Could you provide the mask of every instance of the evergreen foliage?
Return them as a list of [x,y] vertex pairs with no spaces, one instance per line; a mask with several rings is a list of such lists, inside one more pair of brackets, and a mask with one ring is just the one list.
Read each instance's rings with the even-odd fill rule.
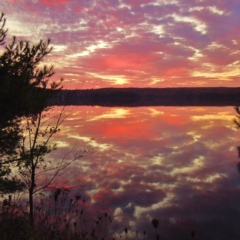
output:
[[4,49],[0,56],[0,135],[0,192],[9,192],[23,189],[24,184],[15,178],[10,177],[12,164],[18,161],[19,163],[25,160],[19,155],[19,151],[23,138],[23,130],[20,128],[21,120],[24,116],[30,118],[34,121],[37,115],[47,107],[47,99],[61,89],[61,85],[62,79],[58,82],[49,83],[49,79],[54,73],[53,66],[47,67],[48,66],[39,67],[40,64],[45,56],[51,52],[52,48],[49,46],[50,40],[45,41],[41,40],[36,44],[31,44],[27,41],[17,41],[16,37],[13,37],[11,43],[6,45],[5,40],[7,32],[5,28],[6,22],[3,12],[0,16],[0,46]]

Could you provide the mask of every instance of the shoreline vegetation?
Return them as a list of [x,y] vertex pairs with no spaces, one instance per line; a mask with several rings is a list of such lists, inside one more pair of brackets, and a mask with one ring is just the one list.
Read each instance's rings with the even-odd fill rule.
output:
[[236,106],[240,105],[240,87],[203,87],[199,88],[105,88],[95,89],[73,90],[61,90],[52,98],[48,99],[48,105],[51,106],[78,105],[99,106],[114,107],[123,106],[127,107],[150,106]]

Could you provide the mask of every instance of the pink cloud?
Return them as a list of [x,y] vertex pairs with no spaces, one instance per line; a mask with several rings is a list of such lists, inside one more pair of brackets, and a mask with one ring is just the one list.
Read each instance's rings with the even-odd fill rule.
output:
[[38,0],[38,3],[41,4],[49,6],[61,4],[59,5],[66,4],[69,2],[66,0]]
[[[43,0],[32,2],[23,1],[21,5],[18,1],[10,3],[4,3],[3,7],[8,15],[9,20],[12,18],[27,26],[23,23],[35,23],[28,28],[34,33],[35,38],[51,38],[54,45],[65,46],[64,50],[53,52],[49,59],[56,63],[61,62],[61,66],[56,66],[57,75],[75,73],[75,78],[67,77],[65,88],[71,88],[69,81],[73,81],[75,86],[80,86],[82,81],[86,82],[85,87],[100,87],[115,86],[115,82],[103,77],[97,77],[97,75],[108,76],[121,76],[126,82],[121,86],[153,86],[157,87],[184,86],[237,86],[238,75],[236,70],[234,75],[225,67],[237,61],[237,53],[239,46],[239,30],[238,11],[240,7],[238,1],[232,0],[228,3],[216,1],[196,1],[182,0],[177,3],[154,5],[154,1],[149,0],[135,1],[125,1],[123,6],[118,0],[98,1],[94,4],[88,0],[79,2],[62,0],[57,1]],[[208,77],[205,63],[214,65],[216,76]],[[229,81],[218,79],[219,73],[224,70]],[[201,72],[202,78],[192,76],[194,71]],[[220,49],[211,48],[211,44],[220,44]],[[73,54],[80,54],[79,58],[67,58]],[[205,33],[201,31],[200,23],[205,26]],[[100,43],[104,42],[105,46],[97,47]],[[26,34],[22,29],[21,39]],[[28,34],[25,39],[31,38]],[[73,65],[81,68],[72,68]],[[196,19],[199,23],[193,23]],[[20,13],[24,11],[24,16]],[[87,51],[89,55],[84,55]],[[153,80],[159,79],[159,82]]]

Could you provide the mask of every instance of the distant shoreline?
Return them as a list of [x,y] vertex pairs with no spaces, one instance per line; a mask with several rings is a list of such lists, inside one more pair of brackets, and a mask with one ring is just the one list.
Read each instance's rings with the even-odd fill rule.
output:
[[114,107],[123,106],[127,107],[150,106],[236,106],[240,105],[240,87],[202,87],[196,88],[184,87],[182,88],[105,88],[95,89],[73,90],[62,90],[53,98],[49,100],[48,104],[52,106],[55,105],[59,106],[64,105],[98,106],[108,106]]

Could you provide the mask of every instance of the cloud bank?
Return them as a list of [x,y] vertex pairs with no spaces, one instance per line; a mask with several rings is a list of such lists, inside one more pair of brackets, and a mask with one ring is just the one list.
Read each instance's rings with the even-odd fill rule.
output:
[[54,50],[45,62],[54,63],[56,72],[55,78],[65,77],[65,88],[125,87],[172,87],[195,86],[238,86],[238,81],[240,74],[239,49],[240,41],[240,21],[239,17],[240,5],[239,1],[233,0],[226,1],[214,0],[199,1],[195,0],[174,0],[170,1],[158,0],[84,0],[80,1],[72,0],[9,0],[0,4],[2,10],[6,13],[9,35],[15,35],[21,38],[35,42],[39,39],[51,38]]

